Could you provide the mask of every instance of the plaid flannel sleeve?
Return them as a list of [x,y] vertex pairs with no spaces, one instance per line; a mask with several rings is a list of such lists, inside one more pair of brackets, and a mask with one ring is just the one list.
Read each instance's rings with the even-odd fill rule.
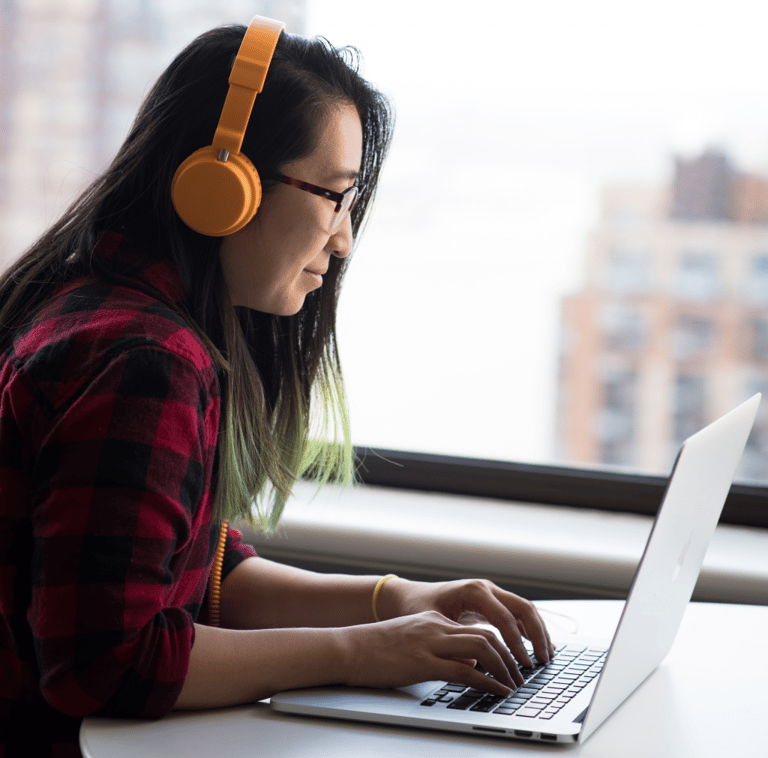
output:
[[242,535],[240,531],[230,526],[228,530],[225,546],[224,560],[222,570],[222,579],[225,579],[232,570],[244,560],[249,557],[254,557],[258,555],[251,545],[242,542]]
[[45,428],[34,469],[32,597],[28,616],[33,631],[43,697],[59,711],[76,716],[94,713],[123,716],[160,717],[171,709],[181,690],[194,637],[194,620],[204,595],[211,557],[210,519],[213,466],[218,426],[218,394],[212,370],[202,371],[193,361],[173,351],[150,345],[129,349],[110,358],[101,371]]

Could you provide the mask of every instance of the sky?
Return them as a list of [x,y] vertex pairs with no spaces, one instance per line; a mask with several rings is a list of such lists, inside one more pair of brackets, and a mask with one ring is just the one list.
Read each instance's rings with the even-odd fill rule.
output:
[[352,263],[341,306],[339,337],[359,442],[514,460],[550,461],[554,448],[559,299],[580,286],[588,235],[599,219],[601,191],[610,184],[663,184],[670,179],[675,156],[693,156],[710,147],[724,149],[740,169],[768,173],[768,90],[765,43],[768,9],[752,1],[650,0],[640,2],[476,0],[468,4],[445,0],[310,0],[307,33],[327,36],[335,45],[354,44],[364,53],[364,75],[393,98],[397,114],[397,128],[376,211]]

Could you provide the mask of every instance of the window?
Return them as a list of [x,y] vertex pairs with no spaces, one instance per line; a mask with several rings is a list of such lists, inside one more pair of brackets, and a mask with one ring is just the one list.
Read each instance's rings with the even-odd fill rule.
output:
[[708,390],[706,377],[699,375],[690,375],[682,374],[675,377],[674,414],[673,418],[675,447],[679,446],[685,439],[698,431],[705,425],[707,416]]
[[752,260],[744,286],[745,294],[746,299],[751,302],[761,304],[768,302],[768,254],[764,253],[758,253]]
[[750,350],[751,358],[757,361],[764,361],[768,360],[768,318],[764,317],[758,317],[751,320],[749,324],[749,331],[751,339]]
[[[745,478],[755,481],[765,481],[768,477],[768,412],[764,404],[760,409],[747,443],[743,458],[742,468]],[[753,392],[761,392],[764,396],[768,396],[768,379],[757,377],[750,381],[749,390]]]
[[641,246],[625,246],[615,246],[610,252],[606,275],[606,288],[617,293],[644,293],[650,285],[646,250]]
[[720,294],[721,288],[718,261],[715,253],[684,251],[681,256],[676,290],[678,297],[684,300],[708,300],[716,298]]
[[603,307],[601,313],[601,324],[604,335],[604,343],[607,350],[612,351],[635,351],[640,350],[644,347],[648,329],[643,313],[634,308],[621,303],[607,302]]
[[675,358],[681,361],[705,357],[713,349],[715,338],[715,326],[712,320],[704,317],[685,314],[679,314],[677,321],[677,326],[672,336],[674,341],[672,350]]
[[740,353],[727,382],[712,382],[727,369],[713,358],[707,374],[676,365],[729,347],[742,336],[715,306],[736,292],[729,306],[741,325],[768,317],[768,243],[760,176],[768,114],[761,109],[764,11],[747,0],[710,2],[649,0],[629,15],[623,3],[513,3],[501,0],[407,2],[403,0],[144,0],[134,5],[105,0],[66,4],[43,0],[12,0],[3,4],[0,92],[0,255],[5,263],[18,253],[65,207],[69,198],[107,161],[127,131],[142,95],[170,58],[197,33],[220,22],[247,22],[254,13],[286,19],[289,31],[327,36],[335,45],[354,44],[363,51],[365,75],[392,96],[398,113],[396,136],[367,234],[351,262],[339,313],[339,345],[349,393],[355,441],[359,446],[406,452],[442,472],[432,481],[489,480],[489,475],[469,474],[458,461],[496,460],[500,478],[560,481],[561,467],[580,467],[591,476],[611,465],[630,465],[650,475],[667,474],[670,460],[653,452],[672,448],[682,430],[711,420],[715,403],[693,404],[685,393],[718,394],[718,409],[746,398],[751,351],[763,351],[762,336]]
[[602,459],[605,463],[630,467],[635,462],[635,401],[637,377],[634,373],[623,371],[610,371],[604,376],[602,410],[599,417],[600,430],[599,435],[602,445]]

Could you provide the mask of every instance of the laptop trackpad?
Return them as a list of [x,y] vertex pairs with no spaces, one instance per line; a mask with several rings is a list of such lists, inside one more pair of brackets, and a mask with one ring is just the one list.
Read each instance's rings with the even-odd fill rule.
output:
[[276,694],[271,699],[271,706],[277,710],[322,715],[325,709],[340,710],[362,713],[375,713],[394,709],[398,712],[411,709],[432,692],[446,683],[440,681],[431,681],[394,689],[382,689],[335,687],[322,687],[287,691]]
[[446,683],[439,681],[430,681],[399,688],[397,691],[403,693],[416,700],[421,701],[434,691],[437,688],[444,685]]

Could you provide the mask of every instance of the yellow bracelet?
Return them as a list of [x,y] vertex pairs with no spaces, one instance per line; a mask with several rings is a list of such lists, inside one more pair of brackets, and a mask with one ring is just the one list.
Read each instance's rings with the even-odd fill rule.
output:
[[372,613],[376,622],[380,622],[381,620],[378,615],[377,610],[377,598],[382,587],[389,579],[398,578],[396,574],[387,574],[379,580],[374,589],[372,597]]

